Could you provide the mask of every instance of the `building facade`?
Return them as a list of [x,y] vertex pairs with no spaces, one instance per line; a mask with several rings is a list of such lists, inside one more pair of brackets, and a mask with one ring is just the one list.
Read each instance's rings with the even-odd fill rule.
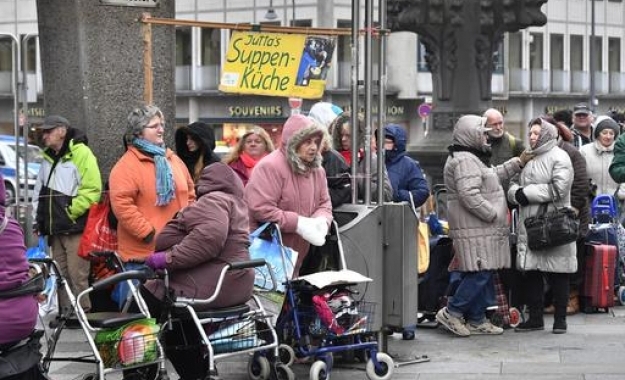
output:
[[[625,110],[625,75],[623,42],[625,38],[625,6],[622,0],[550,0],[542,7],[549,20],[546,25],[506,35],[493,57],[496,63],[492,84],[494,106],[505,114],[507,126],[517,135],[525,136],[525,125],[532,117],[564,108],[571,108],[578,102],[589,101],[592,81],[595,89],[596,112],[600,114],[612,109]],[[201,120],[214,126],[223,150],[253,125],[260,125],[275,137],[279,136],[282,125],[290,113],[288,99],[279,97],[224,94],[218,90],[221,69],[228,46],[230,30],[179,26],[176,31],[176,117],[178,124]],[[43,117],[42,81],[37,34],[37,16],[35,0],[0,0],[0,124],[0,132],[13,133],[15,120],[39,123]],[[291,0],[176,0],[177,19],[216,22],[240,23],[351,28],[352,0],[313,1]],[[428,127],[428,119],[419,117],[418,106],[431,100],[432,82],[418,36],[404,33],[392,33],[387,54],[389,84],[386,95],[387,121],[404,125],[408,131],[410,143],[422,138]],[[337,42],[323,99],[349,109],[351,102],[351,36],[339,36]],[[377,80],[378,43],[374,40],[372,52],[374,80]],[[359,79],[364,77],[364,49],[360,49]],[[315,101],[306,100],[301,108],[305,113]],[[594,39],[592,39],[592,8],[593,2],[595,7]],[[270,7],[277,18],[267,19]],[[591,54],[591,39],[594,43],[595,54]],[[15,117],[16,112],[28,117]]]

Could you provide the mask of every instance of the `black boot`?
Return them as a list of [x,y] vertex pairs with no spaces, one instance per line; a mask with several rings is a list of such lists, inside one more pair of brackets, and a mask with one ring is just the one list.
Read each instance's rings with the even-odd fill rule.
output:
[[555,334],[562,334],[566,333],[567,329],[567,326],[566,317],[556,317],[558,318],[554,318],[553,328],[552,332]]
[[523,332],[539,330],[544,330],[544,322],[542,319],[534,318],[530,317],[527,321],[521,323],[515,328],[515,332]]

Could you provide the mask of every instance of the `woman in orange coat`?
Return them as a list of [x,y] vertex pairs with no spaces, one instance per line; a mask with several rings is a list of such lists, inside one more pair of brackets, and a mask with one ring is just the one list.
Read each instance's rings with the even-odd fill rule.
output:
[[128,117],[128,129],[125,137],[129,148],[112,169],[109,180],[111,207],[118,221],[117,231],[118,237],[118,251],[124,261],[144,259],[155,250],[154,237],[177,212],[195,200],[194,183],[184,163],[173,151],[166,147],[163,138],[165,127],[164,117],[159,107],[149,105],[135,108]]

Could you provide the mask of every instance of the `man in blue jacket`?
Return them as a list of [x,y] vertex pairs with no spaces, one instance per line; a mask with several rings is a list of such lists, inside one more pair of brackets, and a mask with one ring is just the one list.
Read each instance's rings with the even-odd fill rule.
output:
[[410,202],[410,194],[412,194],[415,207],[420,207],[426,201],[429,196],[429,189],[428,184],[424,177],[422,170],[417,161],[414,160],[406,155],[406,144],[407,142],[406,133],[401,126],[395,124],[391,124],[384,127],[385,141],[384,139],[385,158],[385,162],[388,174],[393,190],[393,201],[398,202],[405,201]]

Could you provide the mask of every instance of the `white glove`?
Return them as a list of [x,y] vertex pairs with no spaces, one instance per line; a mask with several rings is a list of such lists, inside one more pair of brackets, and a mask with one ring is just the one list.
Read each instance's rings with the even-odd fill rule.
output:
[[298,221],[297,225],[296,232],[299,235],[310,243],[316,246],[321,246],[325,244],[325,236],[327,232],[327,225],[324,220],[324,225],[322,229],[318,219],[324,219],[322,218],[313,218],[298,216]]

